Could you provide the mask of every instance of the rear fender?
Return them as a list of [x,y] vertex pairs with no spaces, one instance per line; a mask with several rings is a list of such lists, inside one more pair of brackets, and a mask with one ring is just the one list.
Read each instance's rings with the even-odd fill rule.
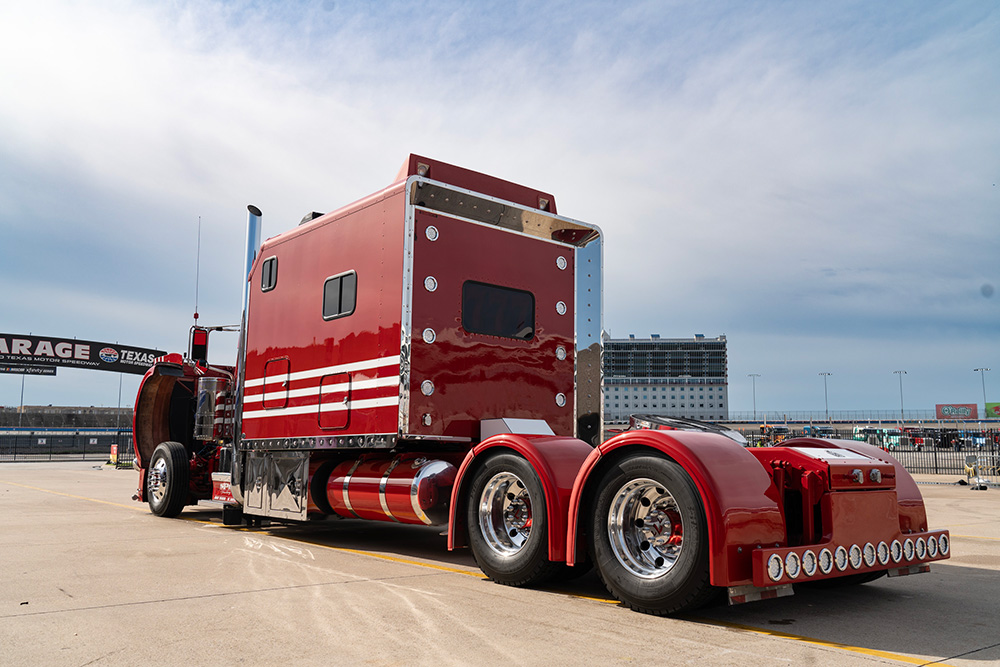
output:
[[133,443],[137,465],[142,468],[147,468],[154,450],[161,442],[179,439],[172,436],[170,430],[170,405],[175,386],[184,377],[183,360],[179,354],[172,354],[160,358],[145,374],[140,384],[134,405],[133,422]]
[[570,494],[580,466],[592,451],[592,447],[583,441],[573,438],[554,436],[500,434],[487,439],[468,452],[459,469],[452,491],[449,515],[448,550],[467,545],[468,536],[463,518],[470,501],[468,496],[472,478],[479,465],[489,455],[507,450],[523,457],[537,473],[543,487],[548,521],[548,560],[561,563],[566,557],[566,520]]
[[750,554],[755,548],[784,544],[786,539],[784,523],[778,503],[779,495],[768,472],[744,447],[722,435],[701,432],[636,430],[625,432],[605,442],[590,453],[583,465],[574,484],[568,510],[567,543],[567,562],[571,565],[584,559],[582,543],[590,510],[589,505],[596,493],[598,481],[612,465],[631,454],[659,455],[672,459],[686,471],[696,486],[705,511],[709,536],[710,580],[714,586],[727,586],[750,583],[753,575]]

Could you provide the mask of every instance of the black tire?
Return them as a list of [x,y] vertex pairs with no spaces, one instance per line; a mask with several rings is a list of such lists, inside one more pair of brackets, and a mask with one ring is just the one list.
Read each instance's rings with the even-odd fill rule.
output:
[[489,578],[498,583],[513,586],[526,586],[542,583],[555,575],[564,564],[548,561],[548,525],[544,492],[536,473],[526,460],[514,454],[499,454],[489,458],[476,472],[471,482],[466,518],[470,547],[478,565]]
[[189,457],[184,445],[178,442],[166,441],[157,446],[153,453],[146,475],[146,495],[148,503],[153,514],[164,517],[175,517],[179,515],[186,504],[189,496]]
[[622,460],[607,471],[599,481],[589,535],[593,560],[601,578],[611,594],[632,610],[657,615],[674,614],[700,607],[712,600],[719,591],[709,583],[709,544],[706,517],[696,486],[682,467],[669,459],[647,455],[635,455]]

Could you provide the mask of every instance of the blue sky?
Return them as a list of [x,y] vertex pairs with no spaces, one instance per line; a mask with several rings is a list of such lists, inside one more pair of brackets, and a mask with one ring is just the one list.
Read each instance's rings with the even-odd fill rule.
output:
[[[823,410],[822,372],[829,372],[830,410],[897,409],[902,368],[906,409],[931,409],[935,403],[983,401],[978,367],[985,366],[988,398],[1000,401],[1000,267],[1000,9],[983,2],[854,3],[850,2],[547,2],[67,2],[42,0],[0,5],[0,280],[0,331],[112,341],[170,350],[183,349],[195,304],[195,240],[202,220],[199,310],[204,324],[239,321],[239,271],[246,203],[264,211],[264,237],[292,228],[308,210],[329,211],[387,185],[408,153],[419,153],[552,192],[562,214],[600,225],[605,233],[605,326],[615,336],[728,336],[731,410],[751,410],[750,373],[757,373],[757,410]],[[119,379],[115,375],[61,369],[57,378],[26,378],[25,404],[117,405]],[[19,405],[21,377],[0,375],[0,405]],[[232,360],[235,336],[213,344],[215,358]],[[125,377],[123,404],[132,404],[138,378]]]

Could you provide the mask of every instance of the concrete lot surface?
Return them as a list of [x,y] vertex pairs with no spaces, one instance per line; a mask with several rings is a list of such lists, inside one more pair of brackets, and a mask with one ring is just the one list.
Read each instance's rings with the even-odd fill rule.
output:
[[0,665],[135,665],[322,664],[326,665],[493,664],[662,664],[749,665],[1000,664],[1000,490],[977,491],[946,484],[922,484],[931,525],[952,530],[952,560],[932,566],[931,574],[879,580],[868,585],[824,591],[802,590],[793,597],[732,607],[716,606],[684,618],[657,618],[628,611],[611,600],[594,575],[543,590],[511,589],[484,580],[467,551],[447,552],[440,530],[352,521],[331,521],[251,530],[221,526],[221,513],[213,508],[190,508],[176,520],[157,518],[131,499],[138,475],[87,462],[0,464]]

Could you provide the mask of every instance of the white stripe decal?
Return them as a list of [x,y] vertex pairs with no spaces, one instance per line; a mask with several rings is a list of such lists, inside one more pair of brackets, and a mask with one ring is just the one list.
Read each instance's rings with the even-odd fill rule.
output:
[[[348,383],[341,383],[324,387],[322,393],[327,394],[348,389],[348,387],[353,391],[357,391],[385,387],[398,387],[400,380],[398,376],[389,376],[389,377],[364,380]],[[316,396],[319,385],[315,385],[306,388],[289,391],[286,396],[290,399]],[[244,405],[261,402],[264,394],[262,393],[244,396]]]
[[359,410],[383,407],[399,406],[399,396],[360,400],[347,403],[332,403],[319,406],[315,404],[285,408],[256,410],[243,413],[243,419],[253,419],[286,416],[308,414],[315,414],[319,411],[326,412],[345,410]]
[[[400,361],[400,355],[386,357],[320,368],[292,373],[288,376],[279,376],[269,379],[269,382],[275,383],[287,380],[294,381],[319,377],[326,375],[344,372],[350,372],[373,369],[387,366],[398,365]],[[244,388],[250,388],[264,385],[264,377],[245,380]]]

